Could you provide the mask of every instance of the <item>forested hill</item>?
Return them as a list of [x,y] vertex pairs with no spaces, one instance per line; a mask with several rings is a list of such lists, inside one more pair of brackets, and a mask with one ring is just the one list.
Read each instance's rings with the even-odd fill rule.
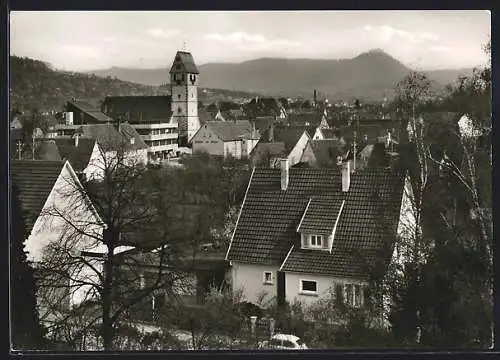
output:
[[96,75],[62,71],[53,69],[50,65],[43,62],[24,57],[10,56],[10,74],[11,108],[28,111],[34,108],[44,111],[61,111],[63,105],[67,100],[73,98],[84,99],[96,104],[107,95],[152,95],[158,92],[157,87],[128,82],[109,77],[100,77]]

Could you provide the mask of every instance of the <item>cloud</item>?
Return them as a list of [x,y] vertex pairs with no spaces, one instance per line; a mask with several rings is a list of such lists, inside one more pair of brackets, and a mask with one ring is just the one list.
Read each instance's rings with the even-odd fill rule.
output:
[[106,43],[115,43],[116,41],[116,37],[108,36],[104,37],[103,36],[100,40]]
[[456,49],[448,46],[433,46],[428,48],[429,51],[442,52],[450,52],[455,50]]
[[179,34],[180,32],[179,30],[175,29],[166,29],[156,28],[153,28],[146,30],[146,33],[151,36],[157,38],[171,38]]
[[249,34],[242,32],[232,32],[234,33],[227,34],[213,33],[205,35],[206,40],[214,41],[233,45],[240,50],[249,51],[278,50],[278,49],[293,48],[300,46],[299,42],[282,39],[266,39],[263,35],[257,34]]
[[437,34],[425,32],[411,32],[399,29],[386,25],[376,26],[366,25],[363,30],[370,32],[380,41],[386,43],[390,42],[397,39],[409,41],[413,43],[421,43],[425,41],[438,41],[439,37]]
[[94,59],[100,57],[100,51],[96,47],[87,45],[62,45],[58,48],[64,55],[77,58],[90,58]]

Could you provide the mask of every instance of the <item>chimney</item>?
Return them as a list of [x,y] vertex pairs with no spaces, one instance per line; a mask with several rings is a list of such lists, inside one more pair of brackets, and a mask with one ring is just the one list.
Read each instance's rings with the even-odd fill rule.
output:
[[281,170],[281,190],[285,191],[287,189],[289,181],[289,163],[288,159],[285,158],[280,160]]
[[351,168],[350,161],[346,161],[342,166],[342,191],[344,192],[349,192],[350,182]]
[[79,139],[80,135],[81,134],[75,133],[74,138],[74,146],[77,147],[78,147],[79,143]]

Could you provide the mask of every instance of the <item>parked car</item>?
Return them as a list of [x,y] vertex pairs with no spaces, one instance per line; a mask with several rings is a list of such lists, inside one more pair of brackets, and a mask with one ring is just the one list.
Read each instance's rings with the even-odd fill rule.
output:
[[269,341],[266,341],[259,344],[259,348],[265,349],[282,350],[301,350],[308,349],[307,345],[298,337],[294,335],[288,334],[274,334]]

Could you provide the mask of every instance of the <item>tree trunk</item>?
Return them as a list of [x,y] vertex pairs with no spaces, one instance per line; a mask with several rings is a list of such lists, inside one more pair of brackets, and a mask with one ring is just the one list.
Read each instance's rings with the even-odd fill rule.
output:
[[114,331],[111,313],[112,302],[113,270],[114,250],[114,246],[108,244],[108,252],[107,257],[104,264],[104,280],[102,292],[102,308],[103,306],[102,330],[103,346],[105,351],[112,350],[113,346]]

